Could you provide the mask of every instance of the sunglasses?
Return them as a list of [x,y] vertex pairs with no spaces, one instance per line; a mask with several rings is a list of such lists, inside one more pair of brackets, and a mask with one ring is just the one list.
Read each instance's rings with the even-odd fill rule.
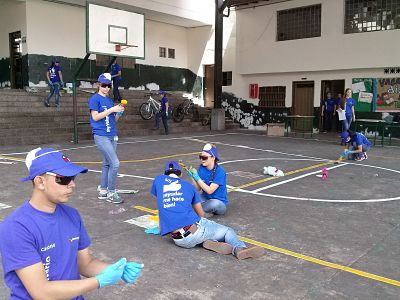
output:
[[47,175],[50,175],[55,177],[55,182],[60,185],[66,185],[70,184],[71,181],[75,180],[75,177],[77,176],[64,176],[60,175],[50,172],[46,172]]
[[104,88],[111,88],[112,85],[110,84],[101,84],[101,87]]
[[199,155],[199,159],[202,160],[206,161],[207,160],[211,157],[213,156],[209,156]]

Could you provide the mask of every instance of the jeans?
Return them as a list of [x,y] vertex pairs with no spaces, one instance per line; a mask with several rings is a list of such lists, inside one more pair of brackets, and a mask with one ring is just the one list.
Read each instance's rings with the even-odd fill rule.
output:
[[324,130],[327,131],[331,131],[332,127],[333,117],[333,112],[325,112],[324,115]]
[[352,122],[353,116],[351,115],[346,115],[346,119],[342,121],[342,132],[345,132],[350,129],[350,126]]
[[50,85],[49,86],[50,88],[50,92],[47,98],[47,102],[48,104],[51,98],[52,98],[53,94],[55,94],[55,103],[58,107],[59,103],[60,97],[60,84],[61,83],[57,82]]
[[218,199],[206,199],[202,194],[201,196],[202,202],[201,202],[203,210],[208,213],[213,213],[218,215],[222,215],[226,213],[227,207],[225,204],[225,203]]
[[234,254],[235,248],[240,247],[246,248],[245,243],[238,238],[234,230],[231,228],[207,219],[202,217],[197,224],[198,227],[196,232],[185,237],[181,239],[173,239],[174,243],[178,246],[185,248],[192,248],[199,244],[200,244],[207,240],[219,241],[220,242],[225,242],[231,245],[233,248],[232,254]]
[[114,102],[121,102],[122,97],[121,96],[119,90],[119,79],[114,79],[112,80],[113,84],[113,92]]
[[[360,153],[355,153],[351,155],[350,159],[356,160],[354,159],[359,158],[363,156],[364,156],[364,152],[366,152],[370,150],[371,146],[364,144],[362,144],[362,152]],[[358,146],[355,142],[350,146],[352,146],[350,150],[358,150]]]
[[167,117],[165,112],[158,112],[155,117],[155,126],[158,130],[159,127],[160,119],[161,116],[163,124],[165,130],[165,134],[169,135],[168,121],[168,117]]
[[114,139],[114,136],[106,136],[94,135],[94,140],[96,145],[102,154],[103,156],[102,172],[100,182],[100,187],[103,189],[108,189],[109,192],[114,192],[116,188],[116,182],[117,174],[119,167],[120,163],[116,153],[117,143]]

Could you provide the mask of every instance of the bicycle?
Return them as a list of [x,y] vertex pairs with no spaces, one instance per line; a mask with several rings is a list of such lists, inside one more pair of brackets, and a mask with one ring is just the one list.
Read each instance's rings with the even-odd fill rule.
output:
[[[139,113],[143,120],[149,120],[159,112],[161,111],[161,103],[158,101],[152,98],[151,94],[148,94],[149,98],[146,102],[142,103],[140,107],[139,108]],[[171,106],[168,106],[168,113],[170,117],[172,113],[172,109]]]
[[199,118],[199,112],[197,108],[194,103],[192,98],[188,99],[185,99],[183,103],[180,103],[177,107],[173,109],[172,113],[172,117],[175,122],[181,122],[184,118],[184,116],[189,114],[191,111],[193,120],[198,120]]

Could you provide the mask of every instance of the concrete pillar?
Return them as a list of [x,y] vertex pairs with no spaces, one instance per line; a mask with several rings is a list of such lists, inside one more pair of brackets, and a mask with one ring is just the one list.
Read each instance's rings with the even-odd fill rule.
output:
[[211,114],[211,130],[225,130],[225,110],[221,108],[213,108]]

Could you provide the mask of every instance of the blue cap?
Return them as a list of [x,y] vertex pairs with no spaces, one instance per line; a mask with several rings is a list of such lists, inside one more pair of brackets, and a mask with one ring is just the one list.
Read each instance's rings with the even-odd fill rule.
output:
[[346,132],[342,132],[341,135],[341,140],[342,144],[343,144],[347,142],[348,142],[349,134],[347,131]]
[[37,148],[32,150],[27,154],[25,162],[29,172],[29,176],[21,179],[22,183],[24,181],[33,180],[37,176],[44,174],[47,172],[52,172],[64,176],[74,176],[80,173],[85,173],[89,170],[74,164],[61,152],[52,148]]
[[207,153],[216,158],[216,160],[219,160],[217,148],[214,145],[210,144],[206,144],[203,149],[202,151]]
[[165,172],[170,171],[181,171],[181,167],[180,166],[177,162],[173,161],[168,161],[170,162],[166,163],[164,170]]
[[102,73],[98,78],[98,82],[100,83],[107,84],[111,84],[112,82],[111,78],[111,74],[109,73]]
[[166,91],[160,90],[159,91],[160,96],[161,94],[164,95],[166,94]]

